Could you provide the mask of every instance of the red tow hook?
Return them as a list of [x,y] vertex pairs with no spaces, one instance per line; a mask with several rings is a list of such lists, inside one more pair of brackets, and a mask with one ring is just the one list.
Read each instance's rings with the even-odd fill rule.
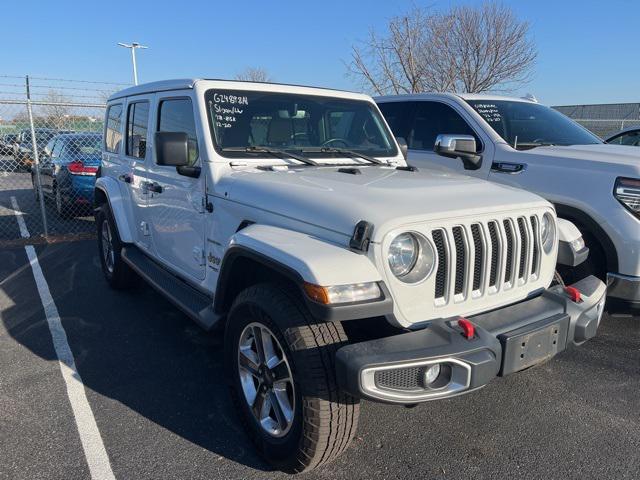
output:
[[463,331],[463,335],[468,339],[472,339],[475,335],[475,329],[474,325],[467,319],[462,317],[458,319],[458,326],[460,326],[461,327]]
[[571,300],[575,303],[577,303],[581,301],[581,295],[580,291],[576,288],[571,286],[565,286],[565,291]]

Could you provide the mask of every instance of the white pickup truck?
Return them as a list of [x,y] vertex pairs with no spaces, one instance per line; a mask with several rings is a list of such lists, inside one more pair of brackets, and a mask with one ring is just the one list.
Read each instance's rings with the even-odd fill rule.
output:
[[[417,94],[376,98],[395,135],[406,139],[408,146],[408,163],[416,166],[456,171],[535,192],[553,203],[559,217],[572,221],[580,230],[590,251],[589,259],[573,273],[562,270],[567,279],[575,279],[591,273],[608,282],[608,298],[607,307],[610,312],[640,312],[640,150],[633,147],[607,144],[584,128],[558,112],[531,99],[469,94]],[[444,146],[456,143],[454,138],[462,136],[475,138],[476,150],[466,155],[464,162],[452,161]]]
[[225,361],[235,405],[250,437],[267,460],[285,471],[300,472],[328,462],[345,450],[356,432],[360,398],[403,405],[451,397],[476,390],[495,378],[531,367],[596,335],[604,305],[606,285],[592,276],[570,286],[552,285],[557,261],[575,266],[587,252],[574,225],[558,220],[550,203],[535,194],[470,177],[410,168],[372,98],[361,94],[296,86],[210,80],[172,80],[137,86],[116,93],[108,100],[101,170],[96,181],[95,200],[99,253],[105,278],[113,288],[125,288],[141,276],[204,328],[224,330]]

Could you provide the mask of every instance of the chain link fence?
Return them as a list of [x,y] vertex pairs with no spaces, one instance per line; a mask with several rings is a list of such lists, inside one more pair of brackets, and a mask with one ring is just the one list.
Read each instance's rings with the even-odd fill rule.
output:
[[[109,95],[126,86],[117,84],[38,78],[0,76],[0,245],[47,242],[90,237],[94,235],[92,204],[96,173],[100,165],[105,103]],[[24,221],[24,226],[20,229],[19,215]]]
[[605,139],[618,132],[628,128],[640,126],[640,103],[625,103],[621,104],[607,104],[575,105],[559,106],[551,107],[568,116],[601,138]]

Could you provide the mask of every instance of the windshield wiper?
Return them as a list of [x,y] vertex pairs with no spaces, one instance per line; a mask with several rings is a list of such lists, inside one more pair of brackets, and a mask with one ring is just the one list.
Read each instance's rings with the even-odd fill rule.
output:
[[229,152],[266,153],[278,157],[286,157],[291,158],[308,165],[317,166],[319,163],[304,156],[293,153],[287,151],[264,146],[248,146],[244,147],[225,147],[221,149],[224,152]]
[[527,150],[539,147],[552,146],[556,146],[556,144],[555,143],[547,142],[519,142],[515,148],[518,150]]
[[321,153],[337,153],[345,155],[354,158],[360,158],[365,160],[371,163],[378,164],[386,164],[386,163],[377,159],[361,153],[352,150],[335,147],[321,147],[317,148],[301,148],[300,151],[305,152],[314,153],[312,152]]

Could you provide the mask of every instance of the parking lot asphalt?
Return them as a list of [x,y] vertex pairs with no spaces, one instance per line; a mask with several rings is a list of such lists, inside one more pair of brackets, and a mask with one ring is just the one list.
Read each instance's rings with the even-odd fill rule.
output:
[[[521,373],[496,380],[478,392],[450,400],[427,403],[411,409],[364,402],[358,435],[348,452],[332,464],[302,477],[311,479],[454,478],[640,478],[640,318],[606,316],[596,338],[581,347],[564,352],[550,362]],[[234,413],[223,377],[221,336],[203,332],[162,297],[146,286],[130,292],[111,291],[103,280],[93,240],[36,246],[38,259],[58,310],[115,477],[119,479],[207,479],[286,478],[283,473],[272,471],[254,453]],[[0,479],[77,479],[91,478],[25,249],[20,247],[0,250]]]

